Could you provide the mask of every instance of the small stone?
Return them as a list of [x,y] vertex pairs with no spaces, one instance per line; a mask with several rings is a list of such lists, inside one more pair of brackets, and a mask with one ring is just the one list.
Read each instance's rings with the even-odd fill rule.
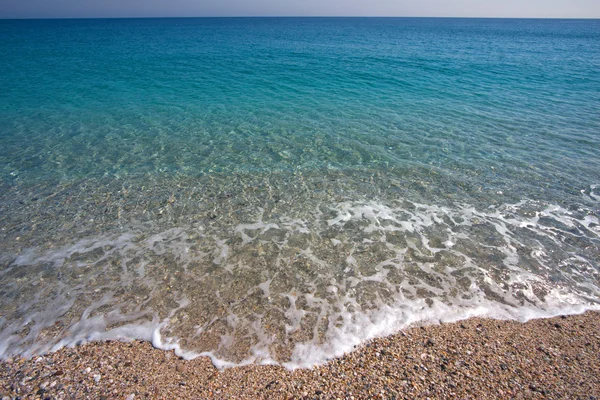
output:
[[177,372],[182,373],[184,373],[186,369],[184,364],[182,363],[178,363],[176,366],[176,368]]
[[95,376],[94,374],[94,379],[97,384],[101,379],[101,375],[100,374],[96,374]]
[[127,396],[126,399],[127,400],[134,400],[135,396],[135,394],[131,394]]
[[433,346],[435,343],[434,339],[430,338],[427,340],[425,345],[428,346]]

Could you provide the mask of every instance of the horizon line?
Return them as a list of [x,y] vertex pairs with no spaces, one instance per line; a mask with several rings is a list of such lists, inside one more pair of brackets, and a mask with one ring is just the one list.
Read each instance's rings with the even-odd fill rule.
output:
[[363,16],[349,15],[351,16],[338,15],[334,16],[322,15],[311,16],[307,15],[266,15],[262,16],[258,15],[234,15],[230,16],[222,15],[215,15],[213,16],[108,16],[86,17],[87,16],[78,17],[0,17],[1,21],[18,20],[84,20],[107,19],[204,19],[216,19],[239,18],[256,19],[261,18],[265,19],[270,18],[274,19],[279,18],[296,18],[300,19],[307,18],[334,18],[389,19],[483,19],[536,20],[600,20],[600,17],[514,17],[492,16],[379,16],[375,15],[371,16]]

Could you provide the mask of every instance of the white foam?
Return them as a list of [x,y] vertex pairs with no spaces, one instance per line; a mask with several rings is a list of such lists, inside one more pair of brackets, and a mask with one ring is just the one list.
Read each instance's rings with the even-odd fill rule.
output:
[[308,368],[320,365],[354,350],[363,343],[372,339],[392,335],[416,323],[425,324],[436,324],[440,322],[448,323],[474,317],[482,317],[500,319],[515,319],[522,322],[536,318],[545,318],[568,314],[579,314],[589,310],[600,310],[600,306],[578,304],[562,303],[549,310],[542,310],[532,307],[513,308],[484,300],[474,301],[470,304],[461,307],[449,306],[436,301],[434,307],[429,307],[424,300],[412,301],[404,301],[396,303],[392,306],[384,306],[375,311],[355,314],[344,319],[352,323],[346,323],[340,327],[331,327],[328,331],[324,343],[303,343],[295,346],[291,361],[283,364],[287,369]]
[[[259,215],[257,221],[253,223],[249,224],[238,224],[235,228],[235,232],[241,234],[242,239],[244,244],[251,242],[254,238],[250,237],[245,231],[259,231],[260,234],[264,234],[266,232],[271,229],[279,229],[278,225],[274,223],[267,223],[263,222],[264,209],[259,208]],[[298,225],[302,228],[302,221],[291,220],[290,218],[286,219],[287,224],[292,226],[296,228]]]
[[[74,306],[78,294],[87,293],[84,280],[75,287],[56,286],[63,296],[52,299],[42,308],[38,297],[21,306],[26,316],[21,324],[0,318],[0,358],[18,353],[29,355],[92,340],[148,340],[159,349],[172,350],[185,359],[208,355],[219,368],[252,363],[276,364],[268,349],[276,339],[263,325],[262,319],[271,306],[285,315],[285,332],[290,336],[302,328],[307,316],[316,320],[311,339],[294,347],[292,359],[283,365],[291,369],[317,365],[339,356],[370,339],[395,333],[415,323],[449,322],[476,316],[524,320],[599,309],[600,289],[593,283],[599,273],[584,252],[576,254],[566,238],[579,238],[585,234],[599,238],[598,217],[590,213],[581,218],[563,207],[525,201],[479,210],[469,205],[458,205],[453,208],[414,203],[408,209],[402,201],[385,203],[371,201],[343,202],[326,207],[337,215],[324,217],[318,209],[302,218],[284,216],[275,221],[264,221],[264,211],[260,209],[255,222],[233,226],[218,235],[196,226],[172,228],[146,237],[136,231],[79,240],[75,244],[45,251],[29,249],[22,252],[12,264],[16,269],[47,262],[54,268],[77,268],[107,260],[118,254],[123,269],[114,287],[102,287],[104,293],[85,307],[79,320],[70,324],[68,335],[56,343],[35,343],[38,335]],[[139,279],[156,289],[163,282],[152,277],[152,264],[145,258],[150,253],[155,256],[170,256],[187,269],[192,262],[219,265],[218,271],[233,279],[238,270],[255,268],[259,278],[240,292],[248,296],[260,289],[265,308],[256,310],[251,319],[235,313],[225,291],[231,282],[225,281],[210,287],[216,302],[225,306],[228,332],[221,336],[219,348],[206,353],[182,349],[171,328],[177,328],[171,318],[177,310],[203,306],[195,299],[179,294],[179,305],[163,319],[144,302],[125,313],[116,289],[137,283]],[[235,345],[235,332],[244,328],[255,338],[246,358],[236,364],[218,357],[219,352]],[[317,233],[328,228],[340,235],[292,249],[287,243],[295,234]],[[279,253],[269,259],[273,265],[245,263],[239,254],[263,245]],[[70,263],[69,259],[77,253],[89,253],[102,248],[91,262]],[[454,297],[448,295],[461,277],[469,279],[468,288]],[[286,271],[299,259],[306,261],[307,271]],[[203,334],[217,319],[211,319],[194,328],[197,334]],[[447,265],[437,261],[440,254],[461,262]],[[194,277],[199,284],[212,277],[200,270]],[[28,322],[32,327],[25,340],[17,335]],[[284,275],[292,281],[288,286],[277,286],[277,278]],[[273,229],[281,230],[284,237],[275,239],[266,234]],[[557,222],[552,228],[539,222],[544,217]],[[417,298],[418,289],[424,289],[432,299]],[[494,265],[487,265],[485,254],[499,258]],[[518,212],[529,205],[537,212],[523,215]],[[526,254],[535,265],[529,269],[522,262]],[[550,280],[550,273],[560,273],[560,284]],[[384,248],[379,255],[370,254],[368,249]],[[407,276],[410,269],[428,277]],[[394,243],[390,238],[398,233],[403,240]],[[539,287],[545,291],[543,300],[537,295]],[[288,299],[286,307],[273,300]],[[318,328],[326,328],[324,341]],[[110,310],[103,313],[97,312],[103,307]],[[343,229],[352,221],[352,229]],[[368,302],[360,299],[370,294]],[[485,233],[477,237],[478,228]]]
[[134,235],[126,233],[117,237],[116,239],[110,236],[103,236],[80,240],[73,245],[56,249],[52,249],[40,254],[38,250],[34,248],[26,249],[15,259],[14,264],[18,266],[30,265],[38,263],[51,263],[56,266],[61,266],[67,258],[71,257],[74,253],[86,253],[101,248],[110,247],[109,253],[124,249],[128,246]]
[[600,194],[598,195],[597,195],[593,193],[599,189],[600,189],[600,185],[596,184],[590,186],[590,192],[589,197],[596,201],[599,201],[600,203]]
[[229,246],[226,244],[226,240],[217,240],[216,243],[217,247],[214,252],[214,256],[213,263],[217,265],[221,265],[223,262],[227,260],[229,253]]
[[270,285],[273,279],[270,279],[263,282],[262,282],[258,285],[259,289],[261,289],[263,293],[263,296],[267,298],[270,298],[271,294],[270,293]]

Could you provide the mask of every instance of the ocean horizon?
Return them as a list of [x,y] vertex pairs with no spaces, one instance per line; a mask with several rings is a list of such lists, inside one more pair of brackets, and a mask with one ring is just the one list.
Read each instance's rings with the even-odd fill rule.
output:
[[3,21],[42,21],[46,20],[50,21],[71,20],[147,20],[154,19],[158,20],[163,19],[195,19],[199,20],[206,19],[393,19],[397,20],[408,19],[449,20],[529,20],[534,21],[541,20],[558,21],[562,20],[567,21],[600,21],[599,17],[522,17],[482,16],[379,16],[375,15],[370,16],[318,15],[314,16],[304,15],[240,15],[236,16],[216,15],[205,15],[201,16],[118,16],[70,17],[18,17],[20,18],[4,17],[0,18]]
[[475,316],[520,320],[600,309],[600,20],[418,17],[172,17],[158,18],[0,20],[0,258],[0,357],[30,356],[89,341],[142,339],[187,358],[208,355],[217,366],[278,363],[293,368],[321,364],[375,337],[392,334],[411,325],[454,321]]

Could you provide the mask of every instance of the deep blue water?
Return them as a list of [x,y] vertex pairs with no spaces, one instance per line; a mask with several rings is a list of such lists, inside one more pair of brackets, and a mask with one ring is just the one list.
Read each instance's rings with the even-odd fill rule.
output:
[[440,315],[486,315],[521,318],[595,307],[600,298],[600,20],[421,19],[417,18],[220,18],[214,19],[165,19],[0,21],[0,243],[2,314],[0,318],[0,354],[29,353],[76,341],[120,337],[150,338],[151,332],[161,332],[189,352],[206,352],[228,361],[271,359],[311,364],[311,346],[326,346],[331,356],[374,335],[390,333],[414,320],[435,320]]

